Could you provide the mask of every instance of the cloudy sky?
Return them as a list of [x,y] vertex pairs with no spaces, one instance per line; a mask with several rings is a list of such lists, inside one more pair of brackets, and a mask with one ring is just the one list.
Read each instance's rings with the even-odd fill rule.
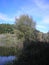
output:
[[0,23],[8,23],[13,24],[15,21],[15,16],[18,17],[22,14],[27,14],[31,16],[32,16],[33,19],[36,23],[36,29],[40,30],[42,32],[47,32],[49,29],[49,0],[0,0]]

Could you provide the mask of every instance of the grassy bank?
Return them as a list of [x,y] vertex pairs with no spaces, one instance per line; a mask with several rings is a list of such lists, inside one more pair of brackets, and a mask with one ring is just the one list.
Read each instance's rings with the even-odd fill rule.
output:
[[0,46],[0,56],[6,56],[13,55],[17,55],[18,51],[18,48],[16,47],[10,47]]

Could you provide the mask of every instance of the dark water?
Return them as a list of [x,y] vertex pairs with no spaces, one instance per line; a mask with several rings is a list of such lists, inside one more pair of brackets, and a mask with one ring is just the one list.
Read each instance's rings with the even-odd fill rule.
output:
[[0,56],[0,65],[3,65],[7,63],[7,62],[11,62],[17,57],[13,56]]

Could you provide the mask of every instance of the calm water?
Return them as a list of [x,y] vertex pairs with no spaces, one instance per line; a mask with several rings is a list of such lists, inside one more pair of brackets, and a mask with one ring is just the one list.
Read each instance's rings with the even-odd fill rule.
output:
[[10,62],[15,59],[15,56],[0,56],[0,65],[4,65],[5,63]]

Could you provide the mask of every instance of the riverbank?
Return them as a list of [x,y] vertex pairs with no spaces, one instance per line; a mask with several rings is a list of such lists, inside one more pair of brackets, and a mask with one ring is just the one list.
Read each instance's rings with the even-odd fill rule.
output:
[[18,52],[18,48],[16,47],[10,47],[0,46],[0,56],[9,56],[9,55],[13,56],[17,55]]

